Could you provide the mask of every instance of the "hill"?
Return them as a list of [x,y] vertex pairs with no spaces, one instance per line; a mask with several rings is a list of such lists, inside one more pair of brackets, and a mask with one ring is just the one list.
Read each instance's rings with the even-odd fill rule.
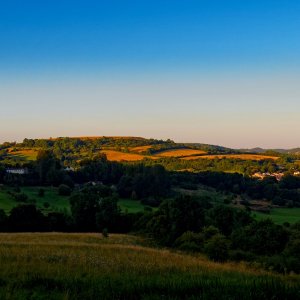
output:
[[[5,143],[0,146],[1,151],[0,158],[2,152],[2,160],[12,161],[14,166],[25,162],[35,160],[39,149],[49,149],[55,151],[56,155],[63,157],[64,161],[75,162],[99,153],[103,153],[107,155],[108,159],[114,161],[140,161],[147,158],[153,159],[162,158],[184,158],[193,160],[200,158],[206,159],[225,158],[245,160],[253,160],[276,159],[280,154],[267,155],[264,150],[259,148],[250,150],[236,150],[219,146],[197,143],[176,143],[170,139],[166,140],[148,139],[140,137],[117,136],[113,137],[97,136],[87,137],[63,137],[44,139],[26,139],[21,143]],[[259,153],[259,157],[254,155]]]
[[0,299],[134,299],[281,299],[299,299],[300,292],[299,276],[293,275],[277,275],[239,263],[226,263],[222,264],[209,261],[201,255],[190,255],[179,252],[149,247],[149,241],[132,235],[110,235],[107,239],[98,234],[67,234],[63,233],[31,234],[20,233],[16,234],[0,234]]

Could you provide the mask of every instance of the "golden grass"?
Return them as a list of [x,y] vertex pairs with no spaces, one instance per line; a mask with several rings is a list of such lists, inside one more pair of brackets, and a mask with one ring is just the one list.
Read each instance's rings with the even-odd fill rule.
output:
[[[205,294],[205,299],[281,299],[275,296],[278,290],[283,296],[288,292],[290,297],[283,297],[282,299],[296,299],[299,282],[299,275],[277,275],[243,263],[227,263],[221,264],[209,261],[203,255],[190,255],[166,249],[153,248],[147,247],[148,241],[132,235],[111,234],[108,238],[103,238],[101,234],[93,233],[80,234],[76,233],[25,233],[7,234],[0,234],[0,299],[64,299],[68,300],[91,299],[186,299],[191,298],[197,300],[199,295]],[[264,291],[264,297],[256,298],[257,290],[260,295]]]
[[202,155],[208,153],[202,150],[190,149],[172,149],[170,150],[166,150],[158,153],[156,156],[163,157],[177,157],[177,158],[189,156],[198,155]]
[[0,257],[10,257],[15,258],[18,263],[23,260],[27,264],[31,262],[36,264],[44,262],[54,257],[61,262],[65,262],[60,267],[67,272],[72,270],[67,270],[66,266],[73,267],[78,264],[87,269],[101,265],[101,269],[92,271],[101,273],[122,272],[122,268],[126,267],[132,271],[145,272],[144,274],[150,273],[159,268],[160,272],[172,268],[176,269],[183,272],[187,271],[191,272],[195,271],[213,272],[226,271],[224,272],[236,271],[248,274],[270,274],[266,270],[251,268],[243,263],[225,263],[221,264],[210,261],[203,255],[189,255],[179,252],[164,249],[152,248],[145,246],[146,241],[139,237],[131,235],[116,234],[112,234],[107,238],[103,238],[101,234],[93,233],[15,233],[0,233]]
[[223,158],[231,159],[250,160],[254,160],[258,161],[270,159],[272,160],[276,160],[280,158],[279,157],[273,156],[269,156],[254,154],[227,154],[221,155],[207,155],[197,156],[185,157],[181,159],[187,160],[206,159],[225,159]]
[[142,155],[138,154],[130,153],[126,153],[118,151],[112,150],[103,150],[99,152],[106,154],[108,160],[111,161],[119,161],[117,162],[124,161],[140,161],[144,159],[145,158],[155,159],[155,157]]
[[145,146],[131,147],[130,150],[131,151],[140,153],[148,150],[152,148],[152,145],[147,145]]
[[9,149],[9,153],[10,155],[22,157],[29,160],[36,160],[38,152],[38,150],[36,149],[24,149],[16,151],[12,151],[12,149]]

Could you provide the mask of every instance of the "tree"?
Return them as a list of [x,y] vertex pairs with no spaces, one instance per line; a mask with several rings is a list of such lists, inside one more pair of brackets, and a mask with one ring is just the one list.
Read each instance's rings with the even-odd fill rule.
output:
[[248,225],[242,228],[237,229],[232,233],[231,238],[234,248],[241,249],[245,251],[250,251],[256,254],[261,255],[270,255],[274,254],[279,253],[284,249],[288,241],[288,233],[286,229],[279,225],[275,225],[270,219],[265,219],[267,220],[255,221]]
[[60,164],[58,160],[54,157],[53,152],[52,152],[48,150],[39,150],[36,161],[38,174],[39,174],[39,179],[41,184],[45,184],[47,179],[49,183],[52,183],[53,175],[54,172],[58,169],[60,169]]
[[35,205],[29,204],[25,204],[27,205],[20,205],[12,209],[8,218],[8,223],[10,230],[15,231],[25,232],[38,231],[43,231],[46,229],[46,225],[45,218],[41,211],[37,209]]
[[205,243],[204,250],[206,254],[207,254],[209,258],[215,261],[220,261],[220,262],[224,261],[228,259],[229,245],[229,243],[225,236],[220,234],[217,234],[213,236]]
[[101,198],[99,203],[98,210],[96,214],[96,225],[98,230],[103,231],[105,228],[110,231],[114,231],[118,229],[118,219],[120,215],[120,210],[117,204],[117,198],[115,197],[109,197],[105,198]]
[[200,201],[197,200],[188,196],[180,196],[174,199],[163,201],[159,208],[153,215],[149,222],[147,224],[147,229],[159,241],[168,245],[172,245],[177,238],[187,231],[199,232],[204,225],[204,209]]

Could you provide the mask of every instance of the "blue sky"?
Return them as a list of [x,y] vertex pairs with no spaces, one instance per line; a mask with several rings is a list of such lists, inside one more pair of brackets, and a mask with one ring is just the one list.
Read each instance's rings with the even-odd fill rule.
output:
[[291,147],[300,146],[295,127],[299,129],[300,119],[297,114],[300,110],[299,72],[300,62],[300,2],[295,0],[251,1],[216,0],[180,1],[158,1],[154,0],[120,1],[13,1],[0,1],[0,140],[20,140],[26,137],[43,137],[73,135],[133,135],[218,144],[234,147]]

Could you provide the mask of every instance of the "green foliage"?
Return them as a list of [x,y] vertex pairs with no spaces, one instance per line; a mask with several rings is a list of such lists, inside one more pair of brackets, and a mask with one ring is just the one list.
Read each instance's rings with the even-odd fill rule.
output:
[[250,251],[256,254],[265,255],[270,255],[274,254],[279,253],[284,249],[288,241],[288,232],[283,227],[274,224],[271,220],[267,219],[268,220],[257,221],[259,222],[253,222],[249,225],[235,230],[232,235],[232,239],[233,247],[239,249],[246,251]]
[[36,205],[27,204],[25,205],[20,205],[12,209],[8,218],[8,220],[9,228],[13,231],[21,232],[25,231],[29,232],[34,231],[44,231],[46,227],[45,224],[45,218],[43,214],[34,206]]
[[203,235],[205,240],[208,240],[217,234],[221,233],[220,232],[219,229],[214,226],[210,225],[211,226],[205,226],[202,230]]
[[102,232],[102,236],[105,238],[108,238],[109,237],[107,228],[103,228]]
[[204,209],[200,202],[190,197],[186,196],[181,196],[171,200],[166,200],[161,204],[156,212],[154,212],[152,217],[148,222],[146,230],[150,232],[156,239],[168,245],[172,245],[178,237],[182,235],[185,231],[192,231],[199,232],[204,224]]
[[205,244],[204,248],[204,252],[208,255],[209,258],[215,261],[221,261],[219,262],[225,261],[228,259],[229,255],[229,242],[224,236],[220,234],[213,235]]
[[204,238],[203,234],[201,233],[197,233],[189,231],[185,232],[180,236],[180,237],[175,240],[174,245],[176,247],[181,250],[192,252],[198,252],[202,250],[203,250]]
[[115,197],[108,197],[106,198],[101,198],[99,202],[99,206],[96,215],[96,227],[100,230],[109,229],[114,230],[118,230],[117,226],[118,219],[120,215],[120,210],[117,204],[117,198]]

